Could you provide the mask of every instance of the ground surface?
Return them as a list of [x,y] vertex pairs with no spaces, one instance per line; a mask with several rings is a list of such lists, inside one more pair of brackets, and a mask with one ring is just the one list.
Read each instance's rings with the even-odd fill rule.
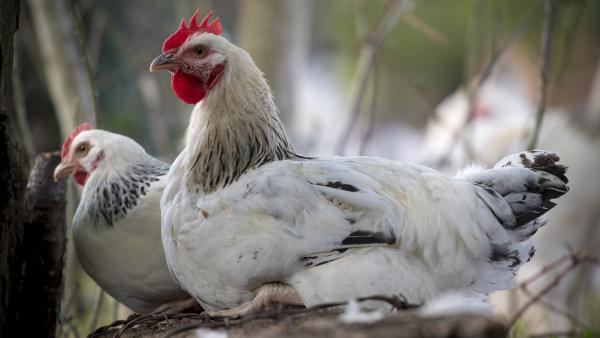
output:
[[208,319],[201,315],[185,316],[175,316],[171,318],[144,318],[120,332],[115,328],[96,333],[93,337],[142,337],[146,338],[163,337],[195,337],[204,338],[220,336],[208,336],[206,330],[214,330],[229,338],[244,337],[263,337],[268,338],[283,337],[288,338],[311,337],[337,337],[341,338],[392,337],[399,338],[418,337],[455,338],[468,337],[472,338],[483,337],[491,338],[507,336],[507,329],[502,323],[483,316],[466,315],[432,318],[420,318],[414,310],[405,310],[392,313],[373,323],[343,323],[340,318],[343,308],[337,307],[311,311],[302,310],[292,311],[272,311],[253,316],[234,319]]

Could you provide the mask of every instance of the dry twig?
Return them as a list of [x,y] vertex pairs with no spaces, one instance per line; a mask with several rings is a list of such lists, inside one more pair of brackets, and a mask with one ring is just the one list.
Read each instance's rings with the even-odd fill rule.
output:
[[414,29],[422,33],[425,37],[439,45],[443,45],[447,44],[448,38],[442,33],[434,28],[411,12],[407,12],[401,15],[401,20],[410,26]]
[[87,113],[87,120],[97,127],[99,126],[99,108],[96,88],[93,73],[84,39],[83,26],[81,20],[81,15],[79,9],[75,0],[70,0],[71,11],[70,11],[73,18],[73,22],[75,27],[75,34],[81,57],[87,79],[91,90],[92,106],[93,111]]
[[[276,319],[301,314],[307,314],[319,311],[342,306],[347,304],[347,302],[341,302],[337,303],[327,303],[308,308],[300,307],[292,307],[284,308],[280,306],[274,309],[268,311],[256,313],[241,317],[210,317],[206,312],[198,313],[165,314],[167,313],[144,315],[133,315],[125,321],[118,321],[108,326],[98,328],[90,337],[98,336],[119,325],[123,325],[115,333],[113,337],[118,338],[129,329],[139,325],[155,322],[159,323],[171,319],[191,319],[199,321],[175,329],[168,332],[165,336],[165,338],[171,337],[193,329],[238,326],[255,320],[264,319]],[[403,296],[394,296],[392,297],[380,295],[358,298],[357,302],[372,301],[380,301],[388,304],[397,310],[409,310],[418,307],[419,305],[409,303]]]
[[371,74],[371,96],[370,109],[367,127],[367,129],[360,144],[359,153],[361,156],[365,155],[366,149],[372,139],[374,132],[376,123],[377,111],[378,82],[377,71],[376,66]]
[[[460,128],[454,132],[445,157],[440,159],[439,163],[443,163],[447,162],[454,149],[460,142],[464,140],[464,132],[473,119],[474,108],[479,96],[481,88],[491,75],[497,63],[506,50],[510,47],[523,35],[528,32],[535,20],[535,15],[538,5],[534,3],[523,17],[520,22],[505,41],[497,46],[493,45],[490,59],[486,63],[475,84],[468,92],[468,96],[467,117]],[[470,160],[474,158],[472,149],[468,143],[464,142],[465,150]]]
[[90,322],[89,330],[90,332],[94,330],[96,328],[102,305],[104,297],[104,291],[99,287],[97,287],[98,290],[93,309],[92,316]]
[[[246,316],[236,318],[228,317],[203,317],[208,321],[188,325],[174,330],[168,333],[164,338],[169,338],[186,331],[203,327],[210,328],[237,325],[241,325],[250,321],[258,319],[275,319],[286,316],[309,313],[331,308],[342,306],[347,304],[347,302],[341,302],[339,303],[328,303],[322,304],[309,308],[292,308],[286,309],[278,308],[271,311],[253,314]],[[418,307],[419,305],[409,303],[402,297],[391,297],[378,295],[376,296],[358,298],[357,302],[372,301],[381,301],[387,303],[397,310],[406,310]]]
[[548,72],[550,60],[550,53],[552,45],[552,34],[556,17],[557,7],[556,0],[545,0],[545,21],[542,35],[541,52],[542,57],[540,65],[540,77],[541,81],[540,96],[536,113],[535,124],[532,136],[528,146],[530,150],[536,147],[543,119],[546,109],[546,99],[548,88]]
[[[590,256],[579,252],[566,255],[547,265],[539,272],[520,284],[519,286],[527,295],[531,297],[529,301],[526,302],[524,306],[520,308],[510,321],[509,327],[513,326],[532,305],[539,303],[543,303],[542,297],[547,294],[559,284],[562,279],[582,263],[600,265],[600,259],[596,257]],[[569,263],[566,267],[562,268],[558,274],[536,294],[532,294],[528,289],[529,285],[543,276],[550,271],[554,270],[567,261],[569,261]]]
[[387,10],[377,24],[374,30],[368,34],[361,47],[355,74],[350,90],[348,110],[347,116],[351,117],[345,128],[344,128],[336,146],[336,153],[340,155],[344,154],[351,132],[354,128],[359,115],[361,103],[364,97],[369,75],[373,68],[376,54],[383,42],[397,22],[403,9],[403,0],[395,0]]
[[[554,313],[569,319],[574,323],[581,327],[589,327],[589,324],[585,323],[578,319],[575,315],[570,313],[566,310],[560,308],[554,304],[540,296],[537,301],[539,305],[545,308]],[[577,264],[573,265],[570,265],[559,274],[559,276],[564,273],[564,275],[573,270],[579,263],[579,258],[572,258],[574,257],[578,257],[582,255],[581,253],[571,253],[570,255],[562,256],[572,262],[577,261]],[[520,287],[524,294],[534,300],[537,296],[530,291],[528,287],[529,283],[522,283]],[[559,259],[560,262],[564,263],[566,261]],[[558,281],[556,285],[549,286],[552,288],[558,284]]]

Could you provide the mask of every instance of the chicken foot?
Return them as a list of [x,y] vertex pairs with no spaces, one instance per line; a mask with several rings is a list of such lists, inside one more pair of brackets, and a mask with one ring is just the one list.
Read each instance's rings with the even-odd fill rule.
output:
[[278,304],[297,306],[305,306],[302,300],[295,290],[291,286],[281,283],[277,283],[273,282],[264,284],[257,288],[255,297],[251,300],[243,303],[233,308],[213,311],[208,311],[209,316],[230,317],[238,317],[258,312],[262,310],[270,308]]

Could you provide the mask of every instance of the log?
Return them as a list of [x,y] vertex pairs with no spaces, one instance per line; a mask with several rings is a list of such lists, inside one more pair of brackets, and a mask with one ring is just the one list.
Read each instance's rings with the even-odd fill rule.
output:
[[60,309],[60,302],[63,290],[63,272],[66,247],[66,195],[67,187],[66,180],[54,182],[53,173],[61,158],[58,152],[41,154],[36,157],[27,185],[25,196],[25,217],[23,242],[20,249],[22,265],[19,292],[19,302],[17,316],[17,328],[20,335],[24,337],[54,337]]
[[[172,337],[177,338],[210,337],[206,333],[190,327],[200,327],[221,332],[226,332],[228,338],[247,338],[251,337],[272,338],[278,337],[287,338],[299,338],[303,337],[320,338],[368,338],[372,337],[393,338],[410,338],[414,337],[425,338],[505,338],[508,332],[506,326],[498,321],[485,316],[469,315],[457,315],[432,318],[424,318],[419,316],[417,311],[409,310],[390,313],[380,320],[372,323],[344,323],[339,320],[340,315],[344,310],[340,308],[322,310],[296,314],[279,314],[275,313],[267,318],[256,318],[251,320],[235,319],[225,323],[212,320],[207,321],[199,318],[177,318],[143,321],[123,331],[119,337],[158,338]],[[90,335],[94,338],[118,336],[116,328]]]

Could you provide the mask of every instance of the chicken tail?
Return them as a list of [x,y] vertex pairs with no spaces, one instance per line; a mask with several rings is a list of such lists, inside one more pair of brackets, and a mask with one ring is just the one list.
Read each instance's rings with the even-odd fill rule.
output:
[[535,252],[534,244],[527,240],[547,223],[539,217],[557,205],[552,201],[568,192],[568,180],[566,176],[567,167],[559,163],[559,158],[557,154],[550,152],[536,150],[522,152],[505,157],[491,169],[475,169],[467,170],[457,176],[476,185],[477,195],[484,203],[500,223],[507,231],[507,236],[498,235],[490,236],[491,254],[489,258],[493,273],[507,282],[492,285],[485,291],[491,291],[510,287],[517,269],[525,262],[529,261]]
[[[483,191],[478,192],[479,197],[484,200],[505,228],[517,231],[533,228],[531,223],[557,205],[552,200],[562,196],[569,190],[566,174],[567,167],[558,163],[560,157],[555,153],[538,150],[532,150],[510,155],[504,158],[491,169],[467,172],[461,177],[481,187]],[[541,226],[544,222],[538,221],[537,227]],[[530,232],[525,230],[525,234]]]

